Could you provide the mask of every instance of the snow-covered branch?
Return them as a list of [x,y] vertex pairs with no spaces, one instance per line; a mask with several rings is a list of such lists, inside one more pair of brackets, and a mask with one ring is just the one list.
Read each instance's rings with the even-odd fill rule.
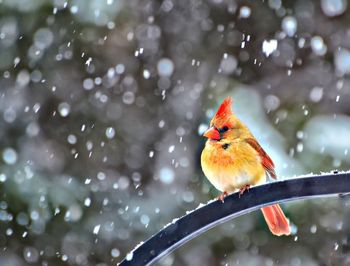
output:
[[342,194],[350,193],[350,172],[332,173],[295,178],[263,185],[252,188],[240,197],[237,192],[226,197],[224,203],[218,200],[212,201],[205,205],[200,205],[197,209],[178,219],[175,219],[162,230],[143,243],[139,245],[125,257],[120,266],[133,265],[149,265],[153,263],[185,243],[213,227],[234,218],[256,210],[264,206],[272,204],[317,197],[334,196]]

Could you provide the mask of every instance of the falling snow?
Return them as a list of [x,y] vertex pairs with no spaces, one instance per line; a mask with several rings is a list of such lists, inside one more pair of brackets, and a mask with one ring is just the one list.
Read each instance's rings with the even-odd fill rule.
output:
[[344,48],[340,48],[335,52],[334,59],[334,63],[337,71],[341,74],[350,74],[350,50]]
[[97,235],[99,233],[101,225],[99,224],[95,226],[93,230],[93,234]]
[[276,51],[278,43],[277,40],[271,39],[273,40],[267,40],[263,41],[262,48],[263,53],[268,57],[275,51]]
[[327,51],[327,47],[325,43],[324,42],[323,38],[319,36],[315,36],[311,38],[311,45],[312,51],[317,55],[321,55],[319,56],[325,55]]
[[[242,119],[274,162],[277,176],[287,178],[309,172],[343,171],[350,168],[349,89],[350,79],[349,0],[293,1],[270,0],[262,1],[176,1],[170,0],[130,1],[40,0],[34,1],[0,0],[2,13],[0,21],[0,97],[1,141],[0,194],[1,248],[0,265],[115,265],[124,259],[133,261],[135,254],[131,248],[160,230],[169,221],[176,224],[177,218],[205,205],[201,203],[216,198],[219,192],[204,177],[200,164],[201,150],[208,140],[203,137],[223,97],[233,96],[233,112]],[[272,244],[276,239],[269,234],[258,213],[231,220],[207,232],[207,241],[189,242],[187,250],[169,254],[158,265],[223,264],[273,265],[278,262],[290,265],[305,265],[346,264],[346,243],[338,237],[346,235],[348,211],[345,197],[284,204],[291,222],[295,242],[280,238],[284,248],[276,253]],[[325,254],[333,254],[331,262],[323,256],[313,256],[320,250]],[[225,239],[232,241],[231,245],[216,246]],[[310,238],[317,244],[309,246]]]
[[294,17],[290,16],[286,16],[282,21],[282,28],[285,33],[290,37],[294,36],[297,30],[297,21]]

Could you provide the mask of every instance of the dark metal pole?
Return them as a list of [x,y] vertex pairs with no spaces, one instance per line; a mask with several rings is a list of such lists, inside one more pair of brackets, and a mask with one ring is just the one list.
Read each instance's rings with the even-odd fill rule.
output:
[[335,195],[339,194],[350,193],[350,172],[346,173],[332,174],[291,179],[270,183],[252,188],[244,193],[240,198],[237,193],[227,196],[224,203],[218,200],[197,209],[168,226],[150,238],[144,243],[128,254],[126,258],[119,265],[124,266],[132,265],[134,266],[143,265],[150,265],[188,241],[215,226],[233,218],[246,214],[267,205],[295,200]]

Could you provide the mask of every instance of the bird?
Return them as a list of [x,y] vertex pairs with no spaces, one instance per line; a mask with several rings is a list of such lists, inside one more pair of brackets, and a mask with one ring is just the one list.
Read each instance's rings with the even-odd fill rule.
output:
[[[202,170],[209,181],[216,189],[222,192],[218,198],[222,201],[230,193],[239,191],[239,197],[252,186],[265,183],[269,176],[273,179],[277,179],[275,168],[273,161],[260,145],[248,128],[232,111],[232,97],[227,97],[223,101],[210,123],[209,129],[204,132],[203,136],[207,138],[204,149],[201,154],[201,164]],[[272,234],[277,236],[286,235],[290,235],[291,231],[289,221],[278,204],[273,205],[261,208],[263,215]]]

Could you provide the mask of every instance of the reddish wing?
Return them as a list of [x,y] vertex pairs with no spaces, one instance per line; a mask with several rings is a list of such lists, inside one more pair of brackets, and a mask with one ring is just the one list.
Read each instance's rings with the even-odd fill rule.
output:
[[274,168],[274,164],[272,160],[263,149],[256,140],[252,138],[249,138],[245,141],[249,144],[258,152],[261,158],[262,162],[262,164],[264,168],[272,178],[277,179],[277,177]]

